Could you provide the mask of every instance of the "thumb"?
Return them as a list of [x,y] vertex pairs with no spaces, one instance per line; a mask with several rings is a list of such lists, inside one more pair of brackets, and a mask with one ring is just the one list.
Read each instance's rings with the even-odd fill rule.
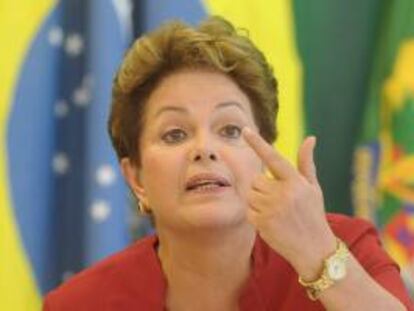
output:
[[313,184],[318,183],[316,172],[316,168],[313,155],[316,142],[316,136],[310,136],[305,139],[300,148],[298,154],[298,170],[309,182]]

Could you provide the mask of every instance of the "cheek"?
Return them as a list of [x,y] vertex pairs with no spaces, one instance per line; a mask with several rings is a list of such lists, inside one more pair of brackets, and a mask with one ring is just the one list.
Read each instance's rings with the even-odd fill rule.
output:
[[146,187],[149,192],[156,192],[155,195],[161,191],[168,189],[172,189],[172,184],[177,184],[181,167],[182,157],[179,153],[170,150],[166,151],[161,148],[154,147],[146,149],[144,153],[142,153],[142,159],[143,175],[144,187]]

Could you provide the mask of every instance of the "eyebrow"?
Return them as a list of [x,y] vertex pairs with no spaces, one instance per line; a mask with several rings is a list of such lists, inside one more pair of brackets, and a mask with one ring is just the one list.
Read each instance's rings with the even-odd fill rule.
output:
[[245,112],[245,108],[238,102],[234,101],[229,101],[227,102],[223,102],[218,104],[215,108],[216,109],[228,107],[234,106],[239,108],[241,110]]
[[[185,108],[177,106],[164,106],[156,112],[155,117],[155,118],[159,117],[162,113],[170,111],[185,114],[189,114],[189,111]],[[243,111],[244,112],[246,112],[244,107],[238,102],[234,101],[228,101],[226,102],[222,102],[218,104],[217,105],[214,109],[215,110],[222,109],[228,107],[236,107]]]

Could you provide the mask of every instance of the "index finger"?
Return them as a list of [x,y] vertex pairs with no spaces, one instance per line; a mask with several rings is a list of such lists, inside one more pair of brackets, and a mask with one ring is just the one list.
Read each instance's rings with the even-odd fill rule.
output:
[[255,152],[268,168],[272,175],[276,178],[283,179],[287,179],[295,175],[296,171],[294,167],[278,152],[259,135],[247,127],[244,127],[242,131],[242,135],[247,143]]

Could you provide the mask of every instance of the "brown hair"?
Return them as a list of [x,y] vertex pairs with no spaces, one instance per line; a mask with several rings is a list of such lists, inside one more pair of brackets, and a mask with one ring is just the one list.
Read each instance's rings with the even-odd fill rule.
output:
[[267,142],[273,143],[276,138],[275,122],[278,109],[277,92],[277,83],[272,70],[264,56],[247,36],[240,33],[227,21],[220,17],[209,17],[197,27],[191,27],[180,21],[172,21],[161,26],[156,30],[137,39],[127,53],[114,79],[112,94],[112,104],[110,116],[108,122],[108,130],[118,158],[128,157],[137,163],[140,163],[139,146],[139,141],[144,121],[146,100],[162,78],[180,69],[205,69],[212,70],[226,74],[237,84],[250,100],[255,120],[261,135]]

